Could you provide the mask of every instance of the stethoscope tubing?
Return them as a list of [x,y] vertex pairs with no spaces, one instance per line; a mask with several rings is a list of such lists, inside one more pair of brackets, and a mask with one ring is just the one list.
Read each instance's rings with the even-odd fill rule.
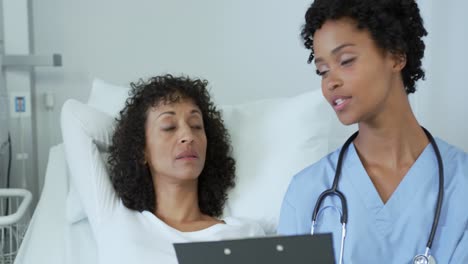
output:
[[[348,219],[348,210],[346,197],[342,192],[338,190],[338,185],[341,174],[343,160],[344,154],[347,150],[349,146],[359,134],[359,130],[349,137],[343,146],[339,154],[336,170],[332,187],[322,192],[318,198],[313,210],[312,219],[312,229],[313,231],[321,205],[324,199],[329,196],[337,196],[340,200],[342,207],[342,213],[340,221],[343,227],[346,227]],[[440,217],[442,207],[444,192],[444,171],[442,159],[439,149],[433,137],[428,130],[421,126],[433,148],[437,159],[439,174],[439,181],[437,201],[435,207],[435,212],[430,234],[426,246],[425,256],[429,257],[432,246],[437,229]],[[343,240],[340,252],[343,255]]]

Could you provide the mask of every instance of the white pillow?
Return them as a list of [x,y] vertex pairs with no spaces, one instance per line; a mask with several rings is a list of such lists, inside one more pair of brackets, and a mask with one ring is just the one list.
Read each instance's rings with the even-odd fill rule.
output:
[[223,111],[224,121],[230,133],[236,162],[236,187],[230,192],[224,214],[238,217],[249,218],[259,221],[267,234],[275,233],[279,217],[280,207],[285,193],[292,176],[328,153],[328,142],[327,138],[331,116],[323,114],[327,106],[321,95],[320,90],[316,90],[290,98],[264,100],[244,104],[221,107]]
[[[260,222],[268,234],[275,233],[282,199],[290,180],[295,173],[327,154],[329,150],[328,136],[330,132],[330,122],[333,116],[319,90],[315,90],[294,97],[263,100],[238,105],[220,106],[223,116],[224,122],[230,133],[236,162],[236,187],[231,191],[223,215],[253,219]],[[116,106],[123,106],[128,93],[128,88],[109,85],[97,79],[93,84],[93,88],[88,103],[99,110],[115,117],[121,109]],[[70,190],[67,200],[67,217],[69,221],[76,222],[86,217],[74,187],[70,185]],[[96,125],[102,121],[95,119]]]
[[128,87],[124,87],[111,84],[99,79],[95,79],[92,85],[92,89],[87,104],[97,109],[114,117],[116,117],[123,108],[125,106],[125,102],[128,97],[130,89]]

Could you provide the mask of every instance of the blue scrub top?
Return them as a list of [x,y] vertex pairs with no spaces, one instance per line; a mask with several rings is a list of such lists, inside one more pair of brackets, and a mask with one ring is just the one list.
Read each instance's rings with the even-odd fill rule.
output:
[[[344,155],[342,173],[338,188],[346,197],[348,205],[348,217],[347,232],[344,244],[344,263],[411,263],[415,255],[424,254],[433,221],[438,191],[439,176],[436,156],[431,144],[427,146],[407,173],[388,201],[384,204],[363,166],[352,143]],[[431,252],[438,263],[452,263],[457,264],[468,263],[468,154],[440,139],[436,139],[443,160],[445,177],[444,199],[438,227],[434,240]],[[312,211],[320,194],[331,187],[340,150],[339,149],[295,175],[289,186],[282,205],[278,233],[284,235],[309,234],[311,227]],[[338,197],[328,197],[323,201],[314,233],[333,232],[335,258],[338,263],[341,236],[341,228],[340,219],[341,205]]]

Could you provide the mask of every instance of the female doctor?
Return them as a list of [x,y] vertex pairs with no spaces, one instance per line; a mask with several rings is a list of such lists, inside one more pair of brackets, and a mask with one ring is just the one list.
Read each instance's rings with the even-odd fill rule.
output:
[[315,63],[317,73],[322,79],[322,89],[324,97],[331,105],[340,121],[345,125],[357,123],[359,130],[339,149],[298,173],[291,182],[283,202],[278,230],[280,234],[288,235],[332,232],[336,263],[468,263],[468,154],[438,138],[434,139],[417,121],[410,107],[407,95],[415,92],[415,82],[425,76],[421,64],[425,46],[421,38],[427,34],[415,0],[316,0],[307,11],[302,36],[306,47],[312,51],[308,61]]

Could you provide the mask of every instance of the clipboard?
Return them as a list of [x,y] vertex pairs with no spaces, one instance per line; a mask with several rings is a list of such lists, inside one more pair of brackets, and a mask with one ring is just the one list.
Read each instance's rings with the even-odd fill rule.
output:
[[329,232],[328,234],[303,235],[291,236],[278,236],[216,241],[208,242],[175,243],[174,247],[179,264],[307,264],[335,264],[333,249],[332,236]]

